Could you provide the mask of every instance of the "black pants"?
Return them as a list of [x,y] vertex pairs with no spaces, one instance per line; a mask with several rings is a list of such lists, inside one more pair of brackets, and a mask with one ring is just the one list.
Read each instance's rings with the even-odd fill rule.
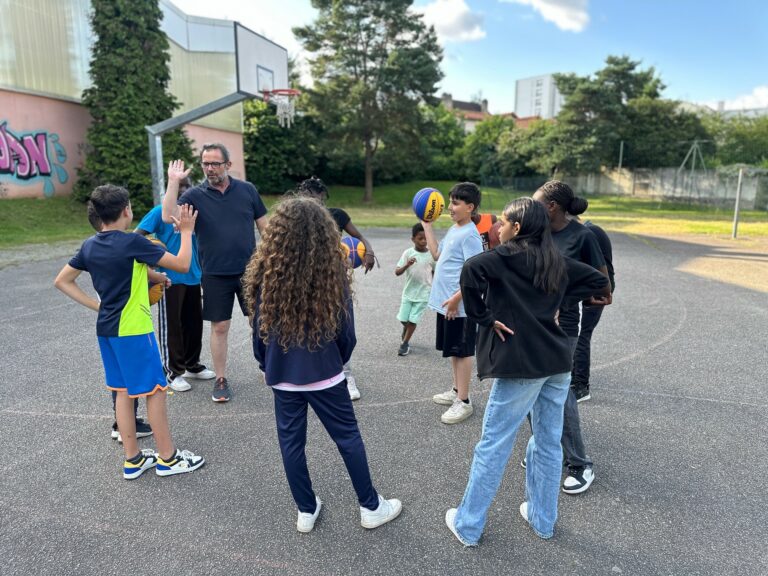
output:
[[202,346],[203,325],[202,312],[201,289],[200,285],[176,284],[165,290],[164,296],[158,303],[158,342],[164,367],[169,382],[189,369],[194,373],[200,366],[200,357]]
[[575,388],[589,388],[590,371],[591,339],[593,332],[601,317],[604,307],[602,306],[582,306],[581,326],[573,360],[572,380],[571,385]]

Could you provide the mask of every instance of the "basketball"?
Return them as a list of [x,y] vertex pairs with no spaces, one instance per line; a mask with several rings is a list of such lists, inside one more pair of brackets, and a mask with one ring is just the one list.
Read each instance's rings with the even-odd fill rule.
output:
[[341,244],[352,268],[356,268],[362,265],[366,250],[364,244],[356,238],[347,236],[343,238]]
[[433,222],[440,216],[445,206],[445,202],[443,196],[437,189],[428,187],[420,190],[415,194],[412,205],[414,212],[419,219],[426,222]]
[[[156,304],[164,295],[165,286],[161,282],[156,284],[150,284],[149,291],[149,301],[150,305]],[[152,237],[148,237],[147,239],[163,248],[166,248],[165,244],[157,238]]]

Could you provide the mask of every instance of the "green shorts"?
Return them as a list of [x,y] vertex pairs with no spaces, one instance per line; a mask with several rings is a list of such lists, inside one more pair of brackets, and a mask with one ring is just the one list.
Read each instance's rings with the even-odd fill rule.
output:
[[418,324],[427,307],[427,302],[418,301],[413,301],[403,298],[401,301],[401,305],[397,317],[400,322],[409,322],[413,324]]

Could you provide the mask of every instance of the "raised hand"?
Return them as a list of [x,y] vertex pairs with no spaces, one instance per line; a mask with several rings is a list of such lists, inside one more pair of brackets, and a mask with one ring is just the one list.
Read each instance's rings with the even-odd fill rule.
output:
[[192,167],[185,170],[185,164],[183,160],[174,160],[169,162],[168,171],[168,177],[170,182],[172,180],[178,182],[184,179],[188,176],[192,169]]
[[195,224],[198,214],[191,204],[185,204],[179,207],[179,218],[172,217],[174,226],[182,233],[194,231]]

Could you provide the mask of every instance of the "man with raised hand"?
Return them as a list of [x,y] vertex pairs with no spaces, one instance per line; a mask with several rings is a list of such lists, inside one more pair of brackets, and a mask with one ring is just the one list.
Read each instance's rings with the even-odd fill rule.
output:
[[228,150],[220,142],[202,145],[201,162],[206,178],[201,184],[188,190],[178,198],[178,183],[189,175],[191,168],[185,170],[184,161],[178,160],[169,163],[167,192],[163,200],[163,221],[171,222],[178,212],[180,205],[190,204],[199,212],[195,230],[197,237],[202,277],[201,282],[203,293],[203,319],[211,322],[211,352],[216,379],[212,395],[213,402],[228,402],[232,396],[226,373],[228,341],[233,305],[236,296],[242,313],[247,316],[240,281],[255,246],[254,221],[261,235],[267,223],[267,210],[255,186],[249,182],[235,179],[228,174],[231,164]]

